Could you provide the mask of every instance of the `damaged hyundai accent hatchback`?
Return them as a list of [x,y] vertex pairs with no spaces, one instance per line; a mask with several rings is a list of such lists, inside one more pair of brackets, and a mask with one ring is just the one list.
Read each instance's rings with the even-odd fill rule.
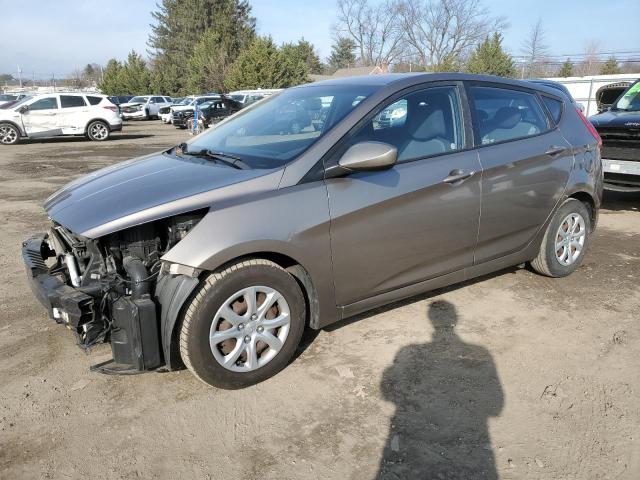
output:
[[[305,328],[315,329],[390,302],[528,261],[540,273],[554,277],[569,275],[582,263],[595,225],[603,188],[599,136],[562,93],[543,86],[493,77],[458,74],[409,74],[333,80],[289,89],[245,109],[182,145],[98,171],[69,183],[44,203],[52,224],[49,231],[23,242],[23,256],[32,289],[54,320],[71,328],[79,345],[86,349],[99,342],[110,342],[114,359],[91,368],[110,374],[188,367],[203,382],[225,388],[238,388],[260,382],[280,371],[292,358]],[[389,112],[396,112],[392,122],[384,120]]]

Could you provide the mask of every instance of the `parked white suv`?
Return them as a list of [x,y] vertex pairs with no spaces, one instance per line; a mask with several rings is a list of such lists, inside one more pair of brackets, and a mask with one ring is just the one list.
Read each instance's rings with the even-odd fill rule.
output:
[[120,108],[121,114],[124,119],[143,119],[147,120],[151,118],[159,118],[159,108],[172,105],[172,98],[165,96],[136,96],[126,103],[120,104]]
[[25,98],[8,108],[0,109],[0,144],[9,145],[17,143],[23,138],[36,138],[66,135],[86,135],[90,140],[101,141],[107,140],[112,132],[122,130],[122,121],[118,115],[116,106],[103,95],[66,93],[42,94]]

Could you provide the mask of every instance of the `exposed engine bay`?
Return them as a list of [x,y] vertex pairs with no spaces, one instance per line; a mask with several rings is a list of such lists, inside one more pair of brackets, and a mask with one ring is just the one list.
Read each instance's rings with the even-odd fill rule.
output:
[[78,345],[86,350],[99,343],[110,341],[114,360],[94,367],[105,373],[133,373],[158,368],[164,363],[160,329],[159,306],[155,297],[156,284],[161,271],[161,257],[188,234],[206,213],[206,209],[133,227],[96,239],[82,238],[54,222],[41,248],[40,254],[46,262],[47,276],[59,279],[66,287],[57,288],[55,301],[51,302],[51,314],[58,323],[63,323],[74,332]]

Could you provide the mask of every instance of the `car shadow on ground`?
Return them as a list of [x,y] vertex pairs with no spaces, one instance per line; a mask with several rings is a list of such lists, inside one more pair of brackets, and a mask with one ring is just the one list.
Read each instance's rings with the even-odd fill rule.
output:
[[498,476],[488,428],[488,418],[500,415],[504,402],[503,391],[492,356],[484,347],[464,342],[455,332],[458,316],[454,305],[447,301],[437,300],[429,304],[427,317],[435,329],[430,343],[406,345],[397,354],[392,365],[385,370],[381,383],[381,390],[385,399],[395,404],[395,413],[391,420],[377,478],[384,479],[474,479],[497,480]]
[[640,211],[640,193],[630,192],[624,192],[604,191],[603,198],[602,208],[606,210],[617,211]]

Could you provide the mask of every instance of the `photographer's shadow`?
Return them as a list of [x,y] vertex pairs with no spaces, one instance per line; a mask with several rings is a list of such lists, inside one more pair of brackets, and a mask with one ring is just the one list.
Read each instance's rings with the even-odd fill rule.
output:
[[445,301],[437,301],[430,304],[428,316],[435,329],[431,343],[410,345],[402,348],[396,356],[393,364],[384,373],[381,386],[385,399],[395,404],[396,412],[392,420],[378,475],[379,479],[465,479],[497,479],[498,475],[488,430],[488,418],[499,415],[503,405],[503,392],[492,357],[486,348],[465,343],[454,331],[458,319],[454,305]]

